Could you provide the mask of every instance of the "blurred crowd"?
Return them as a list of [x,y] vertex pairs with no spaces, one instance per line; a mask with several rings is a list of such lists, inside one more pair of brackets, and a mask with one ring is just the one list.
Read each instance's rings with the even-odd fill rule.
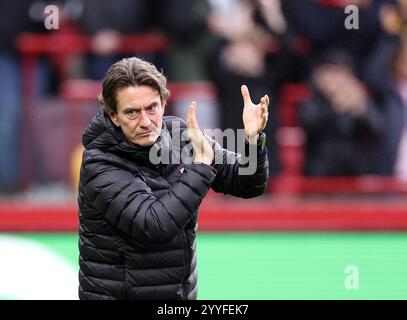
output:
[[[298,125],[304,132],[304,159],[300,173],[309,176],[351,176],[370,175],[393,176],[407,180],[407,0],[165,0],[62,0],[56,1],[40,0],[1,0],[0,43],[0,193],[17,192],[24,187],[24,157],[30,156],[29,162],[37,162],[36,158],[23,152],[28,146],[22,142],[22,131],[32,129],[25,115],[33,105],[41,105],[52,97],[58,97],[59,87],[66,79],[86,79],[101,80],[110,64],[129,54],[120,52],[120,38],[125,35],[152,33],[166,35],[170,44],[165,52],[134,54],[146,58],[164,70],[169,82],[186,81],[211,81],[217,89],[218,122],[221,129],[242,128],[240,84],[248,84],[254,102],[266,93],[271,97],[270,118],[267,130],[272,175],[278,175],[281,167],[277,134],[280,127],[279,102],[286,83],[303,83],[310,91],[298,104]],[[86,35],[91,39],[89,52],[62,58],[50,54],[40,56],[34,70],[28,96],[22,84],[26,62],[17,44],[19,37],[26,32],[45,34],[70,33]],[[59,14],[58,29],[48,30],[44,25],[46,5],[57,5]],[[36,119],[37,112],[30,118],[40,121],[39,128],[50,126],[46,119]],[[52,145],[53,152],[58,152],[58,141]],[[32,167],[45,171],[38,163]],[[350,27],[344,23],[352,17]]]

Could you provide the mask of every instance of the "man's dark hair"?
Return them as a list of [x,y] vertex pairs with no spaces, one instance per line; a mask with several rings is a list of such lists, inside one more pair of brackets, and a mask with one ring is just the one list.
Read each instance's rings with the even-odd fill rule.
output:
[[170,93],[166,87],[167,81],[162,72],[158,71],[156,67],[151,63],[136,57],[129,58],[125,58],[112,65],[107,72],[103,81],[103,86],[102,93],[99,97],[100,102],[104,108],[105,112],[109,113],[110,112],[117,113],[117,102],[116,97],[118,89],[133,86],[148,86],[156,90],[160,96],[161,102],[165,101],[169,97]]

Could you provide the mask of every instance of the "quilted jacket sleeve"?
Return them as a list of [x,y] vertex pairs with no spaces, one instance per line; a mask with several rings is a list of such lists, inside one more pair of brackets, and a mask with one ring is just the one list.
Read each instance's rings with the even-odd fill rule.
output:
[[97,159],[91,159],[83,164],[84,193],[91,205],[103,215],[113,225],[135,239],[156,242],[168,242],[178,235],[196,212],[202,200],[208,191],[211,183],[215,177],[215,169],[204,164],[197,164],[185,165],[184,175],[170,188],[166,194],[159,198],[155,197],[142,178],[136,177],[129,171]]
[[[221,147],[219,143],[207,136],[206,137],[213,148],[215,156],[212,166],[216,172],[216,177],[211,184],[211,188],[216,192],[227,194],[242,198],[252,198],[263,194],[267,188],[269,175],[269,167],[267,151],[265,144],[266,134],[262,133],[257,145],[253,145],[245,144],[245,156],[242,158],[242,154],[233,152]],[[185,121],[179,118],[169,118],[178,122],[182,131],[186,130],[186,125]],[[172,125],[168,120],[167,126],[171,131]],[[252,160],[249,155],[255,155]]]
[[[263,194],[267,188],[269,175],[269,166],[267,152],[264,141],[266,134],[262,134],[260,139],[257,145],[249,145],[247,142],[245,147],[246,159],[240,154],[224,149],[216,142],[212,140],[212,144],[215,152],[215,162],[213,165],[217,171],[216,177],[211,186],[214,191],[220,192],[242,198],[252,198]],[[250,154],[256,155],[253,159],[248,160]],[[249,175],[249,166],[253,166],[252,171]]]

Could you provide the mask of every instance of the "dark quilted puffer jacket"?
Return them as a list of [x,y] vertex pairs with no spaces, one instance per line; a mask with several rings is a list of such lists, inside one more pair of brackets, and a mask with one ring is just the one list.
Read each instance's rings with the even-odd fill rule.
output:
[[[199,205],[211,186],[215,191],[246,198],[257,196],[264,192],[268,178],[268,167],[266,152],[258,146],[257,172],[250,176],[239,176],[235,173],[239,165],[171,164],[152,164],[149,159],[150,147],[142,147],[131,144],[124,137],[122,131],[114,126],[108,116],[100,110],[85,132],[83,138],[85,149],[83,156],[78,197],[79,209],[79,249],[80,253],[79,290],[79,299],[197,299],[197,275],[196,238],[198,211]],[[171,141],[172,124],[178,120],[178,132],[185,130],[185,124],[181,119],[174,117],[164,117],[163,133],[153,147],[158,145],[173,148]],[[235,153],[224,150],[214,142],[214,147],[223,158],[238,157]]]

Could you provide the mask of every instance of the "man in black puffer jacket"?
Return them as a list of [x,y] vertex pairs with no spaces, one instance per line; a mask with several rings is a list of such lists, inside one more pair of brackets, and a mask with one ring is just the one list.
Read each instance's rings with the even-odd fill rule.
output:
[[[80,252],[79,299],[197,299],[196,231],[199,205],[209,189],[245,198],[261,195],[265,190],[268,180],[268,163],[263,130],[267,123],[269,98],[265,95],[259,104],[252,104],[247,86],[242,86],[244,105],[243,117],[246,150],[255,150],[255,170],[250,174],[244,174],[242,155],[221,148],[219,144],[201,133],[196,120],[196,103],[192,102],[188,112],[186,123],[177,117],[163,117],[164,108],[170,93],[166,87],[166,79],[152,64],[137,58],[127,58],[116,63],[109,69],[103,82],[103,91],[100,98],[103,108],[93,119],[83,136],[84,151],[81,169],[78,200],[79,204],[79,248]],[[173,142],[184,136],[188,137],[178,144]],[[164,157],[170,153],[171,157]]]

